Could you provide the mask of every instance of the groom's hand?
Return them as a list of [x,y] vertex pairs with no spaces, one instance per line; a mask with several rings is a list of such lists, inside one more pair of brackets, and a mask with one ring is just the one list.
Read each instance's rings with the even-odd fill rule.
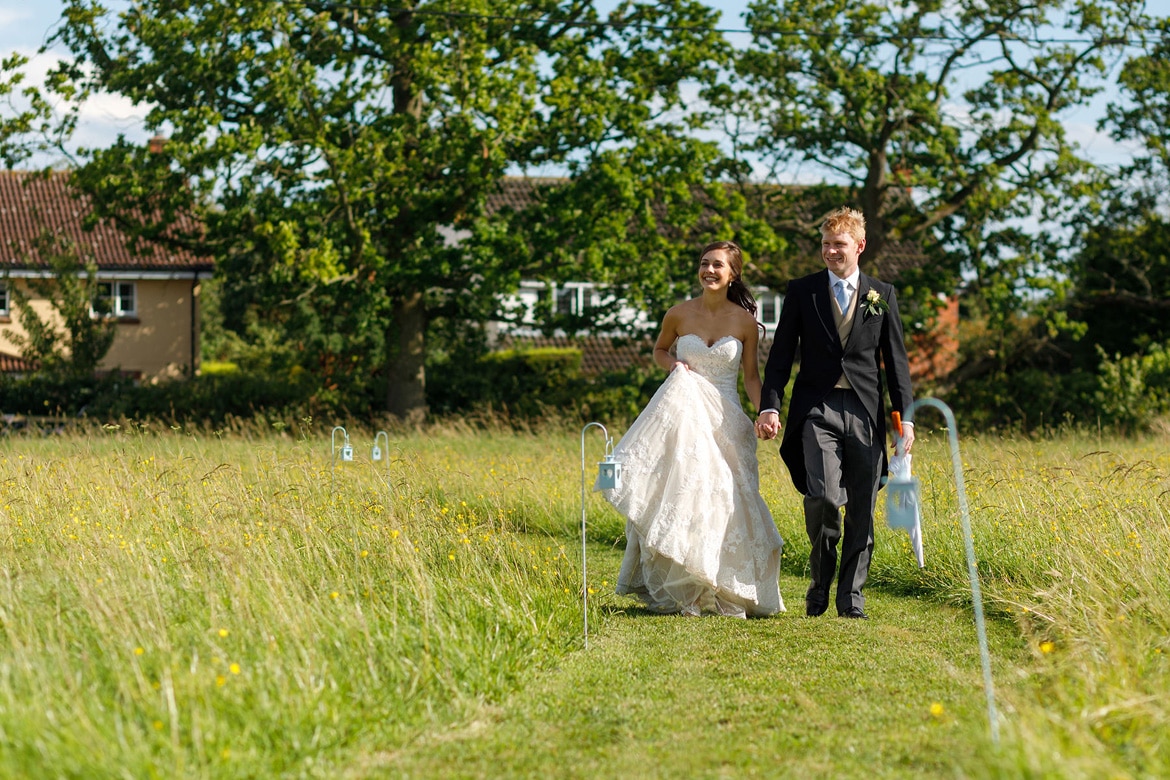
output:
[[773,411],[765,411],[759,415],[755,424],[756,433],[759,438],[766,440],[774,439],[777,435],[781,427],[778,413]]
[[910,453],[915,439],[914,432],[914,426],[909,424],[903,424],[902,431],[902,437],[901,442],[902,448],[905,453]]

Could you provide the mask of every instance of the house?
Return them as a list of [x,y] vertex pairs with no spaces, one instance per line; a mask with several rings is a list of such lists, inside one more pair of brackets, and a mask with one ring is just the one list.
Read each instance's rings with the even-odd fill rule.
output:
[[86,199],[70,186],[68,172],[56,171],[46,175],[32,172],[0,171],[0,370],[21,372],[29,370],[11,336],[25,333],[11,292],[18,289],[30,297],[32,308],[45,321],[59,320],[50,301],[34,293],[29,280],[53,277],[40,248],[44,236],[62,239],[77,252],[82,261],[96,265],[99,290],[117,324],[114,342],[99,368],[104,371],[117,371],[143,381],[155,381],[193,374],[199,367],[199,298],[201,281],[210,278],[213,268],[212,260],[154,244],[129,250],[125,234],[105,219],[87,231],[84,224],[91,211]]
[[[631,365],[648,365],[652,363],[653,342],[659,322],[652,319],[646,311],[614,299],[605,286],[587,281],[571,281],[556,283],[522,279],[517,290],[504,298],[501,309],[509,315],[507,320],[488,324],[489,339],[500,348],[521,347],[572,347],[582,350],[582,371],[587,375],[622,369]],[[556,187],[564,179],[521,177],[505,177],[497,190],[489,196],[487,210],[490,215],[506,209],[521,210],[532,204],[541,188]],[[536,315],[537,308],[550,305],[555,314],[590,321],[589,314],[603,307],[613,312],[616,327],[610,328],[603,322],[594,322],[589,329],[570,333],[560,330],[547,336]],[[752,291],[758,306],[757,317],[771,333],[778,322],[783,295],[765,287],[754,287]],[[447,238],[454,243],[460,238],[453,233]]]
[[[509,321],[489,323],[489,336],[499,348],[573,347],[582,350],[582,371],[587,375],[652,364],[653,341],[658,324],[644,311],[607,299],[605,286],[583,281],[552,283],[522,279],[518,290],[506,298],[502,309],[510,315]],[[799,221],[815,226],[825,209],[806,193],[803,187],[758,186],[749,196],[757,209],[778,223],[789,223],[789,240],[806,259],[802,273],[822,268],[818,242],[791,227]],[[949,373],[958,362],[958,312],[957,297],[945,301],[932,331],[908,334],[911,357],[911,375],[916,383],[935,381]],[[610,332],[603,326],[589,331],[544,333],[534,313],[538,306],[551,304],[555,314],[581,317],[607,303],[617,303],[618,319],[644,335],[632,338],[618,329]],[[531,204],[539,188],[553,186],[560,180],[507,177],[488,201],[489,214],[506,209],[520,210]],[[760,366],[765,364],[785,296],[773,288],[759,286],[751,288],[758,307],[756,317],[766,329],[760,340]],[[918,266],[927,259],[915,244],[892,240],[884,246],[879,263],[884,278],[896,280],[898,273]],[[869,272],[871,260],[867,257],[863,262]]]

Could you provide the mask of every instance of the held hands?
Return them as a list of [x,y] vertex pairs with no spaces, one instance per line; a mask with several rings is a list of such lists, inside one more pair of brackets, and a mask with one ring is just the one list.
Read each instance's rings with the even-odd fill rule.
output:
[[777,436],[782,426],[780,422],[778,412],[765,412],[760,414],[755,423],[755,429],[757,437],[764,440],[772,440]]

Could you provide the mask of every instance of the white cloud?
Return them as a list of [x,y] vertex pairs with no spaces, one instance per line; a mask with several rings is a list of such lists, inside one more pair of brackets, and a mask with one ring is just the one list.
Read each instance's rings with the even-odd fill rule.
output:
[[19,10],[11,8],[0,8],[0,27],[11,27],[27,21],[33,18],[33,14],[28,10]]
[[[102,93],[93,96],[79,106],[77,128],[68,146],[73,150],[80,148],[103,148],[113,143],[120,134],[131,140],[141,140],[144,144],[148,135],[144,126],[144,120],[149,108],[144,106],[136,106],[124,97],[107,93]],[[24,85],[43,86],[50,71],[60,64],[64,58],[54,53],[42,53],[24,48],[18,48],[0,54],[4,57],[16,50],[29,59],[23,70],[26,76]],[[40,155],[28,163],[35,167],[61,163],[58,155]],[[75,106],[60,99],[52,100],[56,112],[62,116]],[[20,109],[20,101],[16,98],[14,105]]]

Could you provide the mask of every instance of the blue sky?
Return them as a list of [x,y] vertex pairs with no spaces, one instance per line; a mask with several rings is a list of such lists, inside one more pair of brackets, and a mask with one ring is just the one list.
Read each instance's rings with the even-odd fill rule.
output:
[[[30,78],[39,79],[55,60],[55,54],[38,55],[37,51],[49,38],[63,7],[60,2],[39,0],[0,0],[0,57],[18,50],[34,61],[28,70]],[[98,147],[113,141],[119,133],[145,141],[147,134],[142,124],[143,110],[133,106],[123,99],[108,96],[94,99],[84,107],[81,122],[75,140],[79,146]],[[1094,128],[1108,99],[1108,95],[1066,116],[1066,128],[1092,158],[1104,162],[1121,160],[1127,156],[1125,151]],[[742,13],[746,10],[749,0],[709,0],[707,4],[722,13],[721,28],[726,29],[743,29]],[[1147,7],[1150,13],[1157,16],[1170,15],[1170,0],[1148,0]],[[617,0],[599,0],[600,7],[611,7]],[[739,36],[730,36],[733,44]]]

